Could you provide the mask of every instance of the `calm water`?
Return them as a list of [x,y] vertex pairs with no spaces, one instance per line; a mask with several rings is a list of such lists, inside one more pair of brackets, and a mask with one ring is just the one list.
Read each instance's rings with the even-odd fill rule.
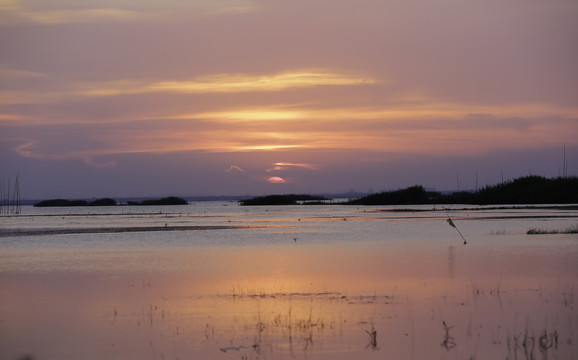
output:
[[[491,359],[578,359],[578,315],[574,298],[578,283],[578,235],[525,235],[529,228],[558,230],[578,225],[578,211],[510,209],[463,210],[463,205],[444,210],[413,206],[423,211],[395,211],[401,207],[294,206],[278,207],[241,207],[231,202],[204,202],[178,207],[48,208],[24,207],[22,216],[0,217],[0,359],[18,359],[27,355],[37,359]],[[450,215],[468,243],[445,221]]]

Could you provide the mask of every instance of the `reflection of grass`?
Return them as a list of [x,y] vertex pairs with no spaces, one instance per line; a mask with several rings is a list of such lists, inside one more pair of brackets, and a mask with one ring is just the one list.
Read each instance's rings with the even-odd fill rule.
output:
[[372,328],[371,331],[366,330],[365,332],[367,333],[370,338],[370,340],[366,348],[369,347],[374,350],[377,350],[377,332],[373,326],[372,324]]
[[[343,294],[337,291],[307,292],[270,292],[237,286],[227,294],[180,298],[178,305],[185,305],[184,309],[169,306],[176,300],[162,297],[162,302],[148,301],[132,323],[140,328],[137,333],[148,334],[152,330],[161,334],[150,350],[156,358],[163,358],[166,346],[165,341],[183,343],[182,351],[190,351],[194,356],[188,358],[212,358],[203,355],[221,353],[224,358],[242,360],[274,358],[315,358],[320,354],[352,354],[348,358],[370,357],[369,352],[383,351],[383,358],[420,358],[429,358],[422,349],[426,347],[436,351],[455,353],[452,357],[464,359],[489,358],[530,359],[565,358],[571,349],[574,335],[565,324],[573,325],[574,288],[572,284],[555,288],[556,292],[528,289],[510,289],[500,280],[492,284],[469,284],[465,297],[428,298],[423,304],[431,306],[432,316],[425,316],[425,307],[416,314],[415,332],[411,299],[375,295]],[[528,313],[525,326],[518,324],[518,314],[510,317],[508,304],[524,305],[518,301],[531,297],[553,307],[554,313],[544,308],[544,314]],[[113,308],[108,311],[108,316],[117,320],[113,325],[118,326],[130,319],[122,309]],[[200,321],[194,311],[206,307],[210,309],[208,319]],[[192,349],[184,345],[192,337],[198,337],[199,349]],[[501,317],[493,318],[494,311],[504,312]],[[469,324],[463,320],[469,312]],[[525,307],[518,310],[523,317]],[[407,310],[409,322],[404,321]],[[531,325],[538,320],[539,326]],[[434,325],[435,333],[429,330]]]
[[578,232],[578,224],[576,225],[559,230],[551,230],[536,228],[532,228],[527,231],[527,234],[531,235],[540,234],[577,234]]
[[[277,312],[276,311],[263,313],[259,309],[255,319],[243,326],[245,332],[257,332],[250,343],[248,339],[242,340],[245,345],[232,345],[219,349],[223,352],[253,349],[258,353],[267,349],[271,349],[274,343],[283,347],[287,347],[292,352],[295,345],[299,346],[304,352],[314,345],[314,337],[322,335],[325,329],[333,329],[335,324],[335,320],[326,321],[320,314],[314,314],[313,306],[309,306],[308,310],[296,311],[290,306],[287,311]],[[210,325],[206,324],[205,335],[207,339],[209,338],[208,331]],[[240,341],[232,338],[231,344]],[[284,339],[280,343],[279,339]]]
[[444,329],[444,338],[441,344],[448,351],[456,347],[456,343],[454,337],[449,334],[451,328],[452,330],[453,326],[448,326],[443,320],[442,324]]
[[559,335],[557,330],[548,333],[547,329],[543,329],[538,338],[526,327],[525,332],[522,334],[507,337],[507,343],[508,353],[514,355],[514,358],[518,358],[517,352],[523,352],[525,359],[535,359],[534,352],[536,347],[542,354],[542,358],[547,359],[548,353],[552,348],[555,352],[558,348],[559,342]]

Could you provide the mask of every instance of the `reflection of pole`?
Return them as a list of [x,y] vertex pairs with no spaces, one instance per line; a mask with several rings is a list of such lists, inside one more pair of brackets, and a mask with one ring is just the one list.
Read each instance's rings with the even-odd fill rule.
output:
[[17,175],[14,187],[12,189],[11,178],[4,178],[0,179],[0,214],[20,214],[21,210],[20,190],[19,185],[19,178]]
[[567,169],[566,160],[566,144],[564,144],[564,162],[562,168],[562,177],[566,178],[566,167]]
[[454,277],[455,269],[455,250],[454,246],[450,246],[449,248],[448,246],[448,263],[449,277],[452,278]]

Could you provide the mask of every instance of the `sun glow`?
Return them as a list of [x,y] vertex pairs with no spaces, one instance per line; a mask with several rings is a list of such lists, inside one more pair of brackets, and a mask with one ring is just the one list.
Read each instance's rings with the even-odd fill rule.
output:
[[293,163],[279,162],[273,164],[274,166],[273,167],[266,170],[268,172],[278,171],[282,171],[287,170],[293,167],[301,168],[305,168],[311,170],[317,170],[318,166],[313,164],[299,163]]

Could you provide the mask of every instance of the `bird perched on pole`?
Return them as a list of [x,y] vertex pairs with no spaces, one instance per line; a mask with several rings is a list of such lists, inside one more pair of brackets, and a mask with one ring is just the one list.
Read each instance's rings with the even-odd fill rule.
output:
[[449,225],[456,229],[457,231],[464,241],[464,245],[468,244],[465,238],[456,226],[450,217],[448,215],[448,217],[447,221]]

